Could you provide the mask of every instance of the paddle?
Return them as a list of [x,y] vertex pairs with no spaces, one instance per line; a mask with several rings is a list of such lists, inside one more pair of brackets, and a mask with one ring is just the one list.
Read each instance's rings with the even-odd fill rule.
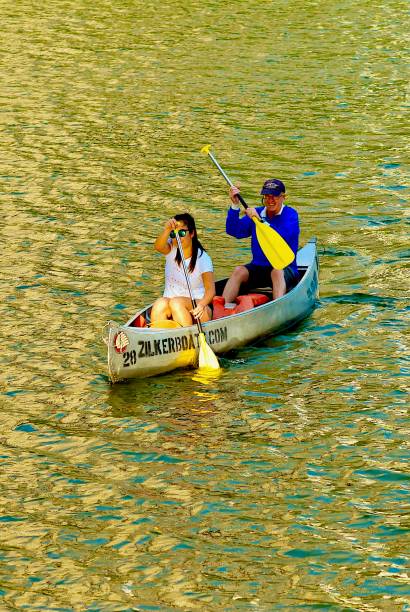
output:
[[[207,344],[200,320],[196,318],[199,334],[199,360],[198,364],[200,369],[215,370],[219,370],[220,366],[216,356],[209,345]],[[186,280],[191,301],[193,308],[196,308],[196,300],[194,299],[192,289],[186,264],[183,250],[178,232],[176,228],[175,234]]]
[[[275,230],[266,222],[253,216],[252,219],[255,223],[256,227],[256,234],[260,247],[271,264],[276,269],[282,269],[289,265],[294,260],[295,255],[286,242],[279,233]],[[207,154],[220,172],[228,184],[232,187],[234,186],[230,179],[221,167],[210,150],[211,145],[205,145],[201,150],[202,153]],[[237,194],[236,196],[246,210],[248,206],[241,195]]]

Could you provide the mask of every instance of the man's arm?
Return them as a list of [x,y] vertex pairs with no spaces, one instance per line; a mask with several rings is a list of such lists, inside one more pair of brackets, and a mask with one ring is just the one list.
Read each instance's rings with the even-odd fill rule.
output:
[[229,207],[226,220],[226,233],[238,239],[243,238],[250,237],[252,233],[252,229],[253,223],[246,214],[243,218],[239,218],[240,210]]
[[226,230],[227,234],[239,239],[251,236],[252,230],[252,223],[249,223],[250,219],[246,215],[241,218],[239,217],[240,211],[240,202],[237,196],[240,192],[239,187],[231,185],[229,192],[229,194],[231,201],[231,205],[228,210],[226,222]]

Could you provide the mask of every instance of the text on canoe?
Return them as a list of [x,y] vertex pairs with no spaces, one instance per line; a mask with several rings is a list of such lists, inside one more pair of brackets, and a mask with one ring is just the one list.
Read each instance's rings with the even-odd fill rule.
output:
[[[188,350],[199,348],[199,333],[196,334],[192,334],[180,336],[138,341],[138,348],[123,353],[123,366],[128,367],[135,364],[138,358],[148,358]],[[209,345],[226,341],[228,338],[227,327],[211,330],[206,334]]]

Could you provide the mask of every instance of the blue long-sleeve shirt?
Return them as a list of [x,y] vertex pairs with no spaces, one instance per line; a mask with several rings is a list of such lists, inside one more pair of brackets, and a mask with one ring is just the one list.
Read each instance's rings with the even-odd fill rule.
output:
[[[263,252],[258,242],[256,235],[256,224],[246,215],[240,218],[240,210],[229,207],[226,222],[226,233],[238,239],[251,237],[252,263],[261,266],[272,266]],[[297,211],[291,207],[284,205],[280,214],[269,217],[266,215],[265,206],[257,207],[256,210],[260,216],[265,218],[269,225],[279,233],[296,255],[298,248],[299,235],[300,231]],[[296,275],[298,274],[296,259],[290,264]]]

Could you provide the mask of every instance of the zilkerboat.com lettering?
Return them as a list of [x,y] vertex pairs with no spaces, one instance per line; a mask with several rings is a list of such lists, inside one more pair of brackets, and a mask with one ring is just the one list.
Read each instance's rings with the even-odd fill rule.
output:
[[[134,349],[123,353],[123,366],[128,367],[136,363],[137,359],[146,358],[151,358],[159,355],[163,355],[199,348],[199,334],[189,334],[187,335],[138,341],[138,350]],[[210,330],[207,334],[207,341],[211,344],[223,342],[228,339],[227,327]]]

